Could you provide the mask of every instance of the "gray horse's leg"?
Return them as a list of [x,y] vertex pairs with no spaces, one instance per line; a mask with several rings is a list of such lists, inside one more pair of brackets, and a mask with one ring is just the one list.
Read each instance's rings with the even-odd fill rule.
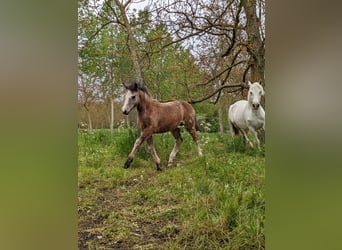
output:
[[247,135],[248,131],[242,129],[239,131],[241,131],[243,135],[244,141],[248,143],[251,148],[255,148],[254,147],[253,143],[249,140]]
[[259,151],[260,149],[260,142],[258,138],[258,134],[256,130],[252,127],[249,128],[249,129],[251,133],[252,133],[257,144]]

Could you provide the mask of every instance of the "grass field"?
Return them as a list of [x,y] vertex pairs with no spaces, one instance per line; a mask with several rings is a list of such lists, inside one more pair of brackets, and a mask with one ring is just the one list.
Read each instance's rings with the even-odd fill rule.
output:
[[122,168],[138,134],[137,130],[120,129],[111,134],[105,130],[100,130],[92,134],[79,134],[79,158],[78,183],[79,249],[265,249],[264,223],[265,219],[265,157],[264,148],[261,152],[246,148],[241,139],[237,138],[233,140],[230,135],[199,133],[204,157],[198,158],[196,147],[187,133],[182,133],[184,141],[172,167],[166,169],[165,164],[172,149],[174,141],[170,133],[153,136],[157,152],[164,165],[162,172],[156,171],[156,167],[145,145],[140,148],[129,170]]

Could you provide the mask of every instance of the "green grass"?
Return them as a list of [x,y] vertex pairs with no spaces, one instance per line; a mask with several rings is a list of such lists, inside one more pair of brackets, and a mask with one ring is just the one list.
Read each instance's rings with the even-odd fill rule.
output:
[[[136,131],[120,130],[111,135],[108,131],[98,131],[93,134],[79,134],[79,200],[78,204],[79,224],[79,246],[91,249],[250,249],[265,249],[264,225],[265,219],[265,199],[264,195],[265,175],[264,147],[261,152],[247,148],[239,138],[233,139],[228,135],[199,133],[204,155],[201,159],[197,155],[196,147],[187,133],[182,133],[184,141],[175,160],[175,166],[169,168],[163,167],[163,172],[157,172],[152,158],[144,145],[139,151],[129,169],[121,168],[139,133]],[[175,141],[169,133],[154,136],[156,151],[164,164],[166,161]]]

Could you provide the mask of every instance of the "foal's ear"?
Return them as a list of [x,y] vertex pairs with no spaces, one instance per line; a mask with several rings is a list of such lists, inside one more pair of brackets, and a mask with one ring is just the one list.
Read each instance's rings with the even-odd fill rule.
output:
[[249,80],[248,82],[248,86],[251,87],[252,85],[252,84]]

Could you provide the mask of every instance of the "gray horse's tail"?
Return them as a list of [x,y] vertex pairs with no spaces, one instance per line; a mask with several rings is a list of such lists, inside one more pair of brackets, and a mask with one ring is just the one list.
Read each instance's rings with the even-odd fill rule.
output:
[[233,136],[234,135],[239,135],[239,129],[230,121],[229,120],[230,130]]

